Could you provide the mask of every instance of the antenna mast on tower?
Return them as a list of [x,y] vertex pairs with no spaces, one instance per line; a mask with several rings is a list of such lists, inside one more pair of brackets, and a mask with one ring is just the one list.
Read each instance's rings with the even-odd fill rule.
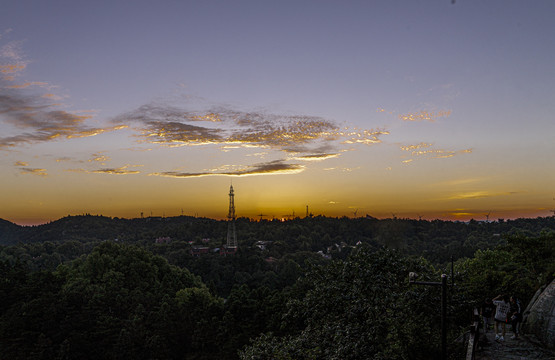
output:
[[235,216],[234,195],[234,190],[232,185],[230,185],[229,200],[229,210],[227,218],[228,218],[228,225],[227,240],[226,244],[228,248],[237,248],[237,242],[235,222],[236,214]]

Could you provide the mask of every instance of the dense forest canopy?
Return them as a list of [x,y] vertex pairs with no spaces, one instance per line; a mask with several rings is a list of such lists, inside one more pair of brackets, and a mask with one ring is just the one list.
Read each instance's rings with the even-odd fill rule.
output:
[[124,358],[153,359],[359,359],[362,353],[376,359],[426,359],[439,357],[439,292],[434,288],[408,286],[408,271],[418,272],[422,279],[437,281],[443,272],[450,275],[453,260],[455,287],[449,289],[449,334],[451,355],[458,351],[454,341],[469,326],[469,312],[485,298],[504,293],[516,295],[526,303],[538,287],[551,281],[555,273],[555,217],[465,223],[434,220],[311,217],[286,221],[255,221],[244,218],[237,219],[238,252],[227,256],[221,251],[227,232],[226,221],[189,217],[122,219],[88,215],[67,217],[41,226],[23,227],[0,220],[0,270],[2,274],[0,316],[0,357],[17,359]]

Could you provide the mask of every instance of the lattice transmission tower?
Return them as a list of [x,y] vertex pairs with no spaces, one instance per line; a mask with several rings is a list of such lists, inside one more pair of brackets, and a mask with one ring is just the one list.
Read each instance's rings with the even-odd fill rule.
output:
[[229,200],[229,210],[227,218],[228,218],[228,222],[227,243],[226,242],[227,248],[237,248],[237,242],[235,222],[236,214],[235,216],[234,194],[234,190],[232,185],[230,185]]

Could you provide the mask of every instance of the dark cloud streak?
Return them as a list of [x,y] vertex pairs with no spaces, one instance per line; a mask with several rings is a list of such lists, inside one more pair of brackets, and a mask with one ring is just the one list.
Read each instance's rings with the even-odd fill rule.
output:
[[152,173],[148,175],[178,178],[185,178],[209,176],[248,176],[259,175],[282,174],[298,173],[304,171],[304,166],[297,164],[288,164],[281,160],[277,160],[271,162],[256,164],[245,169],[236,171],[222,172],[199,172],[195,173],[175,172],[171,172]]

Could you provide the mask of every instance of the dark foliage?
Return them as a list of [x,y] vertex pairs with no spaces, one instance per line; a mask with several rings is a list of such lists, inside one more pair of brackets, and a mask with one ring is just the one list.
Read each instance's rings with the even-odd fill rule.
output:
[[[439,279],[441,273],[450,274],[450,259],[454,258],[456,287],[449,291],[449,340],[455,339],[468,326],[470,310],[486,297],[509,292],[527,301],[539,286],[552,280],[555,272],[555,217],[504,221],[459,223],[443,221],[419,221],[407,219],[341,218],[312,217],[287,221],[253,221],[243,218],[237,220],[239,247],[237,254],[225,256],[219,253],[227,230],[226,222],[192,217],[123,219],[94,216],[70,216],[42,226],[22,227],[0,220],[0,340],[0,359],[68,359],[72,358],[119,359],[238,359],[240,350],[243,359],[352,359],[372,357],[378,359],[425,359],[437,356],[439,323],[439,291],[435,288],[407,286],[407,273],[414,270],[429,280]],[[191,252],[193,246],[205,246],[208,252],[195,257]]]

